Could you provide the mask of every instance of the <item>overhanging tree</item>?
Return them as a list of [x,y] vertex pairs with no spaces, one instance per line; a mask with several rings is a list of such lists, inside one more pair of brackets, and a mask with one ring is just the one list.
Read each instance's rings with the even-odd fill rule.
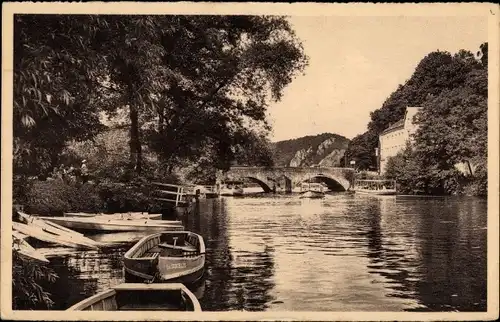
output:
[[249,134],[245,130],[249,123],[257,123],[266,128],[266,109],[270,100],[279,100],[284,87],[291,81],[294,74],[304,68],[306,61],[301,45],[287,21],[282,17],[232,16],[197,16],[193,17],[177,17],[176,28],[164,28],[162,43],[165,49],[164,65],[173,72],[167,87],[160,95],[158,102],[158,126],[149,132],[151,147],[166,159],[172,168],[181,163],[184,158],[196,159],[202,154],[207,152],[206,145],[213,147],[210,151],[219,157],[219,167],[227,167],[229,161],[234,158],[232,147],[241,143],[242,136]]
[[14,20],[14,88],[13,119],[14,149],[14,169],[16,174],[35,175],[48,171],[57,161],[57,157],[68,139],[84,140],[94,136],[101,128],[97,113],[97,97],[95,93],[100,66],[100,62],[91,45],[91,41],[95,28],[88,24],[89,18],[85,16],[41,15],[15,15]]
[[159,153],[170,166],[174,166],[186,159],[195,159],[209,150],[219,156],[221,168],[234,158],[233,151],[246,128],[252,123],[266,129],[265,111],[270,100],[278,100],[284,87],[291,81],[294,74],[304,68],[306,61],[301,45],[284,17],[232,16],[160,16],[42,15],[44,16],[20,16],[17,20],[14,117],[17,161],[33,160],[23,166],[34,174],[51,166],[67,140],[82,140],[91,138],[100,130],[98,112],[104,110],[111,114],[119,107],[128,107],[130,123],[130,167],[140,174],[143,139],[140,134],[143,127],[155,120],[157,127],[147,132],[148,144]]

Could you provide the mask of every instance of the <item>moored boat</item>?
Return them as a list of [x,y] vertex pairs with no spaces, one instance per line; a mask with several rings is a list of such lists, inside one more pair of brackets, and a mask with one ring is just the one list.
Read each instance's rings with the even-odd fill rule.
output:
[[325,194],[323,192],[310,190],[305,192],[304,192],[298,197],[301,198],[318,199],[326,197],[325,196]]
[[14,231],[12,232],[13,240],[13,250],[17,251],[18,254],[26,259],[33,260],[45,263],[49,263],[49,261],[44,255],[39,252],[28,243],[25,239],[27,236],[23,234]]
[[82,234],[52,222],[43,220],[38,216],[29,215],[22,212],[18,212],[18,218],[24,223],[31,227],[35,227],[39,228],[44,232],[57,236],[59,236],[65,240],[83,245],[89,248],[97,248],[101,245],[99,243],[87,237]]
[[310,178],[307,182],[303,182],[300,187],[301,191],[301,195],[298,197],[301,198],[318,199],[326,197],[325,196],[324,189],[324,185],[321,183],[315,182],[311,182]]
[[193,186],[192,191],[189,195],[194,197],[198,199],[203,199],[216,198],[218,195],[216,191],[216,186],[206,185],[197,185]]
[[58,244],[69,247],[79,248],[94,249],[98,248],[94,241],[94,244],[85,242],[77,238],[72,238],[72,236],[65,234],[56,234],[46,231],[43,227],[34,226],[16,222],[12,222],[12,226],[13,230],[20,232],[23,234],[41,241],[54,244]]
[[381,195],[379,196],[388,195],[396,195],[397,191],[396,190],[396,182],[393,180],[356,180],[354,189],[353,189],[356,193],[374,195]]
[[235,187],[231,188],[222,188],[220,192],[220,195],[223,196],[241,196],[245,193],[244,192],[243,188]]
[[97,213],[79,213],[69,212],[64,214],[65,217],[77,217],[94,218],[117,219],[149,219],[160,220],[162,216],[161,214],[152,214],[140,212],[115,213],[111,214]]
[[170,230],[183,230],[182,221],[172,220],[161,220],[139,219],[125,219],[113,218],[93,217],[89,218],[85,217],[40,217],[43,219],[71,229],[89,231],[87,230],[96,231],[147,231]]
[[244,194],[243,183],[239,181],[226,181],[220,188],[219,195],[222,196],[241,196]]
[[193,293],[185,286],[179,283],[161,283],[156,284],[134,283],[124,283],[97,294],[78,303],[69,308],[68,311],[193,311],[198,312],[202,311],[199,302]]
[[361,194],[380,195],[395,195],[396,193],[397,192],[393,189],[372,190],[370,189],[355,189],[355,192]]
[[195,283],[203,276],[205,263],[205,246],[203,238],[199,235],[188,231],[170,231],[150,235],[143,238],[124,254],[124,259],[123,261],[126,279],[155,280],[161,281],[178,282],[189,284]]

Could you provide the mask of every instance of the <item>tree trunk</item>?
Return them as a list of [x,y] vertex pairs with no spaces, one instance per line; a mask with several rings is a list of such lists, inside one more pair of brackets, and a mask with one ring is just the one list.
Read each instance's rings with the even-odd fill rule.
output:
[[471,165],[469,160],[466,160],[466,161],[468,168],[470,176],[473,176],[473,173]]
[[142,169],[142,149],[140,140],[140,136],[138,116],[138,112],[137,107],[133,104],[130,105],[129,113],[131,125],[130,126],[130,164],[131,166],[137,174],[140,174]]

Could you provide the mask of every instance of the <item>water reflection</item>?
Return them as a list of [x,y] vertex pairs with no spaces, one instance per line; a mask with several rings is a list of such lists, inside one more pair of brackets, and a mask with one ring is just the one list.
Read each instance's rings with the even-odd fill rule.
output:
[[[270,197],[264,196],[202,200],[183,220],[186,229],[200,233],[206,241],[206,272],[201,284],[191,287],[205,311],[235,310],[358,311],[472,311],[486,310],[486,201],[472,198],[406,199],[395,197],[376,197],[341,194],[332,194],[321,200],[300,199],[294,195]],[[83,252],[53,261],[60,276],[53,292],[59,309],[64,309],[82,299],[108,287],[123,282],[121,257],[132,241],[141,237],[128,234],[123,236],[127,243],[96,252]],[[110,235],[96,238],[121,239]]]
[[485,202],[478,199],[456,201],[450,198],[441,200],[407,201],[380,199],[372,208],[372,230],[368,233],[371,263],[368,267],[373,271],[393,281],[387,286],[394,291],[389,296],[399,298],[416,298],[419,305],[409,310],[456,311],[471,311],[486,310],[486,236],[484,229],[486,216],[480,214],[485,214],[487,207]]
[[206,280],[204,292],[200,302],[204,310],[264,310],[272,299],[269,293],[273,286],[272,278],[273,272],[272,247],[265,245],[263,250],[251,251],[245,249],[247,243],[235,246],[228,231],[231,225],[226,208],[226,199],[221,200],[207,200],[196,205],[196,209],[193,213],[185,222],[186,228],[198,232],[204,237],[206,245],[207,261],[205,276]]
[[110,287],[121,283],[123,279],[122,266],[122,259],[125,249],[117,248],[97,251],[85,251],[79,252],[70,256],[51,259],[51,266],[57,273],[59,277],[54,284],[47,286],[56,304],[54,310],[65,309],[82,300],[89,296],[93,295]]

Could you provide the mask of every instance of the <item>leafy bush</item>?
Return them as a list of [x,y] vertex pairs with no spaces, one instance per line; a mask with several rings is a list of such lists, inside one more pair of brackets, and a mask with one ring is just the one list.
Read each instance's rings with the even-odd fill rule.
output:
[[27,188],[25,210],[30,213],[34,213],[42,215],[62,215],[64,211],[69,211],[71,208],[71,201],[77,199],[77,192],[75,187],[66,183],[62,180],[51,180],[49,181],[32,181]]
[[99,191],[99,186],[91,183],[87,183],[82,185],[74,190],[73,198],[69,201],[71,210],[77,212],[103,212],[105,209],[105,204],[100,196]]
[[484,197],[487,196],[488,184],[487,172],[487,168],[483,165],[479,165],[476,169],[474,176],[464,187],[464,194],[472,196],[480,196]]
[[104,204],[104,208],[106,212],[115,212],[138,211],[148,211],[152,210],[154,203],[151,202],[149,195],[149,188],[137,183],[135,184],[130,184],[107,182],[103,182],[98,186],[100,197]]
[[50,283],[54,283],[58,277],[52,269],[48,267],[30,260],[28,260],[19,255],[17,251],[13,250],[12,293],[12,306],[13,310],[42,309],[50,309],[54,303],[51,299],[49,293],[45,292],[40,284]]
[[426,159],[419,157],[418,151],[414,151],[410,145],[405,150],[393,157],[389,158],[386,170],[386,177],[397,180],[399,193],[408,194],[459,195],[463,194],[483,196],[487,194],[487,174],[483,167],[479,166],[474,176],[466,176],[454,167],[446,169],[440,169],[440,165],[429,165]]
[[149,197],[151,188],[145,182],[137,181],[133,183],[117,183],[106,181],[99,184],[87,183],[82,185],[64,182],[63,180],[53,180],[49,181],[34,181],[27,190],[27,201],[25,205],[26,212],[42,215],[63,215],[64,212],[115,212],[138,211],[147,211],[154,208],[155,203],[151,201]]
[[[380,179],[380,177],[377,172],[361,171],[355,175],[356,179],[364,180],[379,179]],[[349,173],[350,172],[346,173],[346,178],[348,173],[349,174],[351,173]]]

